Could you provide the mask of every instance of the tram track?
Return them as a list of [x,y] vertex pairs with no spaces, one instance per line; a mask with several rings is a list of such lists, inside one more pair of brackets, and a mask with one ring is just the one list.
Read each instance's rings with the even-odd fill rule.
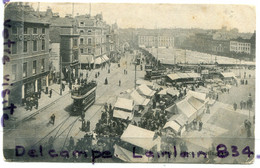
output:
[[[67,139],[71,130],[74,126],[74,125],[76,122],[80,117],[79,117],[73,122],[57,136],[56,136],[58,132],[56,134],[54,140],[61,136],[66,130],[67,132],[67,130],[70,126],[70,129],[68,133],[67,134],[62,147],[63,148],[65,147]],[[93,114],[89,119],[88,117],[88,120],[92,120],[100,111],[103,107],[104,104],[102,103],[98,103],[94,104],[91,106],[95,105],[100,106]],[[97,102],[101,99],[103,95],[110,91],[112,91],[107,89],[94,101]],[[117,88],[113,87],[112,92],[113,90],[113,92],[117,90]],[[74,135],[78,135],[81,131],[82,130],[78,130],[78,132]],[[69,118],[65,119],[62,123],[66,121],[72,116],[69,116]],[[112,98],[111,96],[107,101]]]
[[[36,116],[47,109],[51,107],[61,100],[62,99],[66,97],[66,96],[70,94],[70,92],[69,92],[65,94],[61,97],[52,102],[38,110],[34,112],[28,116],[27,116],[21,120],[15,123],[15,128],[18,127],[18,126],[26,121],[27,121]],[[7,134],[13,131],[13,129],[4,129],[4,133]]]
[[[64,137],[66,137],[63,143],[59,143],[64,145],[62,147],[62,148],[66,145],[67,137],[68,139],[70,133],[72,129],[80,118],[80,116],[79,116],[74,120],[69,120],[74,116],[69,116],[62,121],[54,128],[48,132],[45,136],[38,141],[33,144],[36,145],[43,142],[47,143],[52,133],[53,134],[54,132],[54,141],[60,137],[62,135],[68,131],[67,135]],[[100,103],[99,100],[105,95],[112,91],[113,92],[117,92],[115,91],[119,88],[110,86],[110,89],[106,89],[98,95],[97,99],[95,100],[96,104],[95,103],[91,106],[97,105],[95,106],[101,106],[93,112],[91,116],[86,120],[92,120],[96,115],[100,113],[100,112],[103,107],[104,103],[101,102],[106,101],[108,101],[115,97],[108,97],[108,99],[106,100],[102,100]],[[52,106],[59,101],[67,96],[67,95],[71,93],[69,91],[68,93],[56,100],[37,111],[25,118],[16,125],[19,125],[28,120],[33,117],[34,117]],[[120,72],[117,72],[121,69],[117,69],[111,77],[111,81],[116,81],[117,75]],[[77,133],[74,135],[78,135],[79,134],[81,130],[79,129]],[[98,87],[103,87],[101,82],[101,80],[99,84],[100,86]],[[116,86],[117,86],[116,82],[113,84]]]
[[[66,123],[72,116],[68,116],[68,117],[64,119],[61,123],[52,130],[45,135],[41,140],[37,141],[34,145],[36,145],[45,140],[46,139],[48,139],[52,133],[56,130],[57,130],[57,131],[54,137],[54,141],[59,137],[66,131],[67,131],[68,128],[71,127],[64,141],[62,149],[64,147],[67,140],[68,134],[69,136],[70,131],[74,126],[77,120],[78,121],[80,118],[80,116],[79,116],[68,125],[70,126],[68,126],[59,134],[58,134],[59,132]],[[98,114],[98,112],[104,107],[100,104],[97,105],[100,106],[88,120],[90,120]],[[100,95],[95,101],[96,102],[101,99],[104,94],[110,90],[104,90],[106,91],[101,94]],[[79,130],[76,135],[81,131],[82,130]],[[92,104],[95,105],[97,104]]]

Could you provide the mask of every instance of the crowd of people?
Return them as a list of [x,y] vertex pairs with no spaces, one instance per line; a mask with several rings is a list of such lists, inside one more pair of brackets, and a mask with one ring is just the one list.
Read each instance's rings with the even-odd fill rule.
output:
[[27,110],[32,111],[33,107],[36,109],[38,109],[39,103],[39,99],[41,96],[41,92],[38,92],[31,94],[26,97],[25,100],[25,106],[26,112]]
[[153,110],[150,108],[141,118],[137,123],[135,121],[133,124],[138,126],[139,127],[149,130],[157,132],[160,132],[163,127],[167,121],[167,114],[165,110],[160,111],[158,110]]

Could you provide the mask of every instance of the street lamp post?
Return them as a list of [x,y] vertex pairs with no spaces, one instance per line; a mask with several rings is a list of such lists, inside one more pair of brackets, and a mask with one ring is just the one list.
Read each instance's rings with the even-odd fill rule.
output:
[[137,62],[133,63],[135,64],[135,90],[136,88],[136,72]]
[[62,95],[62,57],[60,55],[60,95]]

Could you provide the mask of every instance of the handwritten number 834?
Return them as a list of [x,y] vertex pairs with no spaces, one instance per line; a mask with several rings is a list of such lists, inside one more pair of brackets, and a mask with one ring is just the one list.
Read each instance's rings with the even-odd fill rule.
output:
[[[229,156],[229,151],[227,149],[226,145],[222,144],[220,144],[216,147],[217,155],[220,158],[227,158],[225,157]],[[248,156],[250,158],[251,155],[254,155],[254,152],[250,150],[250,148],[251,147],[247,146],[242,150],[242,154],[244,154]],[[238,147],[236,146],[231,146],[232,153],[232,157],[236,157],[240,155],[239,150],[238,152]]]

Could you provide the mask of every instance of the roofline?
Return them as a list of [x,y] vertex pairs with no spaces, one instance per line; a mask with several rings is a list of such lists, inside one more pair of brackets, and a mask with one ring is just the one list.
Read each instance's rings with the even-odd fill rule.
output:
[[78,37],[81,35],[77,34],[60,34],[60,36],[65,36]]
[[[17,22],[28,23],[41,24],[51,25],[51,23],[49,22],[39,22],[41,21],[37,22],[33,21],[21,20],[15,20],[11,19],[11,22]],[[40,19],[40,18],[39,17],[39,19]]]

